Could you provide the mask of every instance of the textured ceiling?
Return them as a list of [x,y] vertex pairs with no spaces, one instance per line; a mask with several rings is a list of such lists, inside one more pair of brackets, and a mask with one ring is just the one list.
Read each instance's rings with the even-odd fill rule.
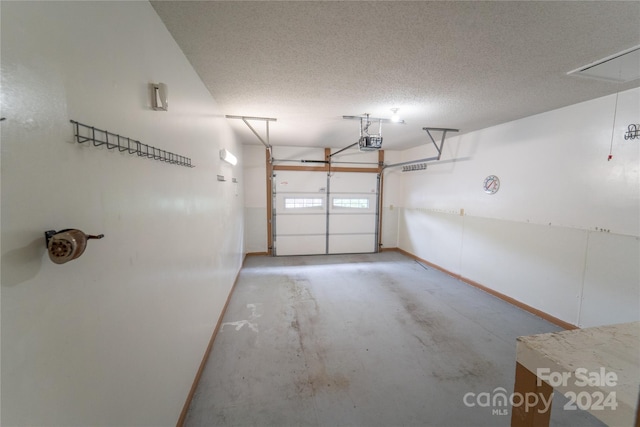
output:
[[[225,114],[278,118],[270,127],[271,144],[326,147],[342,147],[358,141],[359,122],[341,119],[343,115],[369,114],[390,118],[392,108],[397,107],[406,125],[383,125],[384,149],[403,149],[427,142],[422,126],[458,128],[464,133],[639,86],[640,80],[621,84],[580,77],[570,77],[565,74],[581,66],[640,44],[640,1],[503,2],[437,2],[373,1],[335,2],[159,1],[151,3]],[[243,143],[259,144],[258,140],[240,120],[229,120]],[[264,133],[264,124],[256,122],[256,128]]]

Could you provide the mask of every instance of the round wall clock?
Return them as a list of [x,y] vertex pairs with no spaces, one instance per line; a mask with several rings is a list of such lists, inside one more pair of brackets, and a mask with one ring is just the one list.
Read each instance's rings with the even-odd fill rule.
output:
[[483,188],[486,193],[490,194],[494,194],[499,190],[500,186],[500,181],[498,177],[494,175],[490,175],[485,178],[483,185]]

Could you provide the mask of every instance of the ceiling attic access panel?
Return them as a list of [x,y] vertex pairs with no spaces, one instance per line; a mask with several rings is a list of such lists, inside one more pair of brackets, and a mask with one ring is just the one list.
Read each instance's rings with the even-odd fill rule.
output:
[[625,83],[640,79],[640,45],[634,47],[601,59],[571,71],[566,74],[570,76],[578,76],[591,78],[618,83]]

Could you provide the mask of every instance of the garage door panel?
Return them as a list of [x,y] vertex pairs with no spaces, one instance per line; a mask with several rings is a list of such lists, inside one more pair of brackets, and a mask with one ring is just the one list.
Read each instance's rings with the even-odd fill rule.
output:
[[278,236],[291,235],[297,235],[299,236],[315,234],[320,234],[324,236],[326,233],[326,217],[324,214],[316,215],[277,215],[276,220],[276,232]]
[[374,214],[360,215],[355,214],[351,215],[331,215],[329,222],[329,234],[360,234],[364,233],[369,234],[374,234],[376,217]]
[[352,253],[366,253],[375,252],[376,238],[377,203],[378,199],[377,191],[378,179],[376,173],[337,173],[331,178],[329,190],[329,254]]
[[334,172],[331,177],[331,186],[330,190],[332,194],[339,193],[362,193],[375,195],[377,191],[377,175],[373,173]]
[[274,179],[274,185],[276,193],[284,192],[289,193],[303,192],[310,193],[326,193],[327,179],[327,174],[323,172],[297,171],[276,171]]
[[370,253],[375,251],[375,235],[371,234],[365,235],[329,235],[329,253],[333,254],[352,253]]
[[302,237],[298,236],[278,236],[276,251],[278,256],[295,255],[305,255],[326,254],[326,235],[322,235],[320,236],[306,236]]
[[274,195],[275,233],[275,255],[295,255],[326,254],[326,198],[327,175],[323,172],[299,171],[277,171],[273,180]]

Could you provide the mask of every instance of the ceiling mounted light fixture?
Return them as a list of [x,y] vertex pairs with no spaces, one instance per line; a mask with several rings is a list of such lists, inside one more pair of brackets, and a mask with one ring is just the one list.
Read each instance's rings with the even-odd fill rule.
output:
[[401,120],[399,114],[398,116],[398,112],[399,108],[393,108],[390,110],[394,113],[393,114],[391,118],[391,121],[395,123],[399,123]]

